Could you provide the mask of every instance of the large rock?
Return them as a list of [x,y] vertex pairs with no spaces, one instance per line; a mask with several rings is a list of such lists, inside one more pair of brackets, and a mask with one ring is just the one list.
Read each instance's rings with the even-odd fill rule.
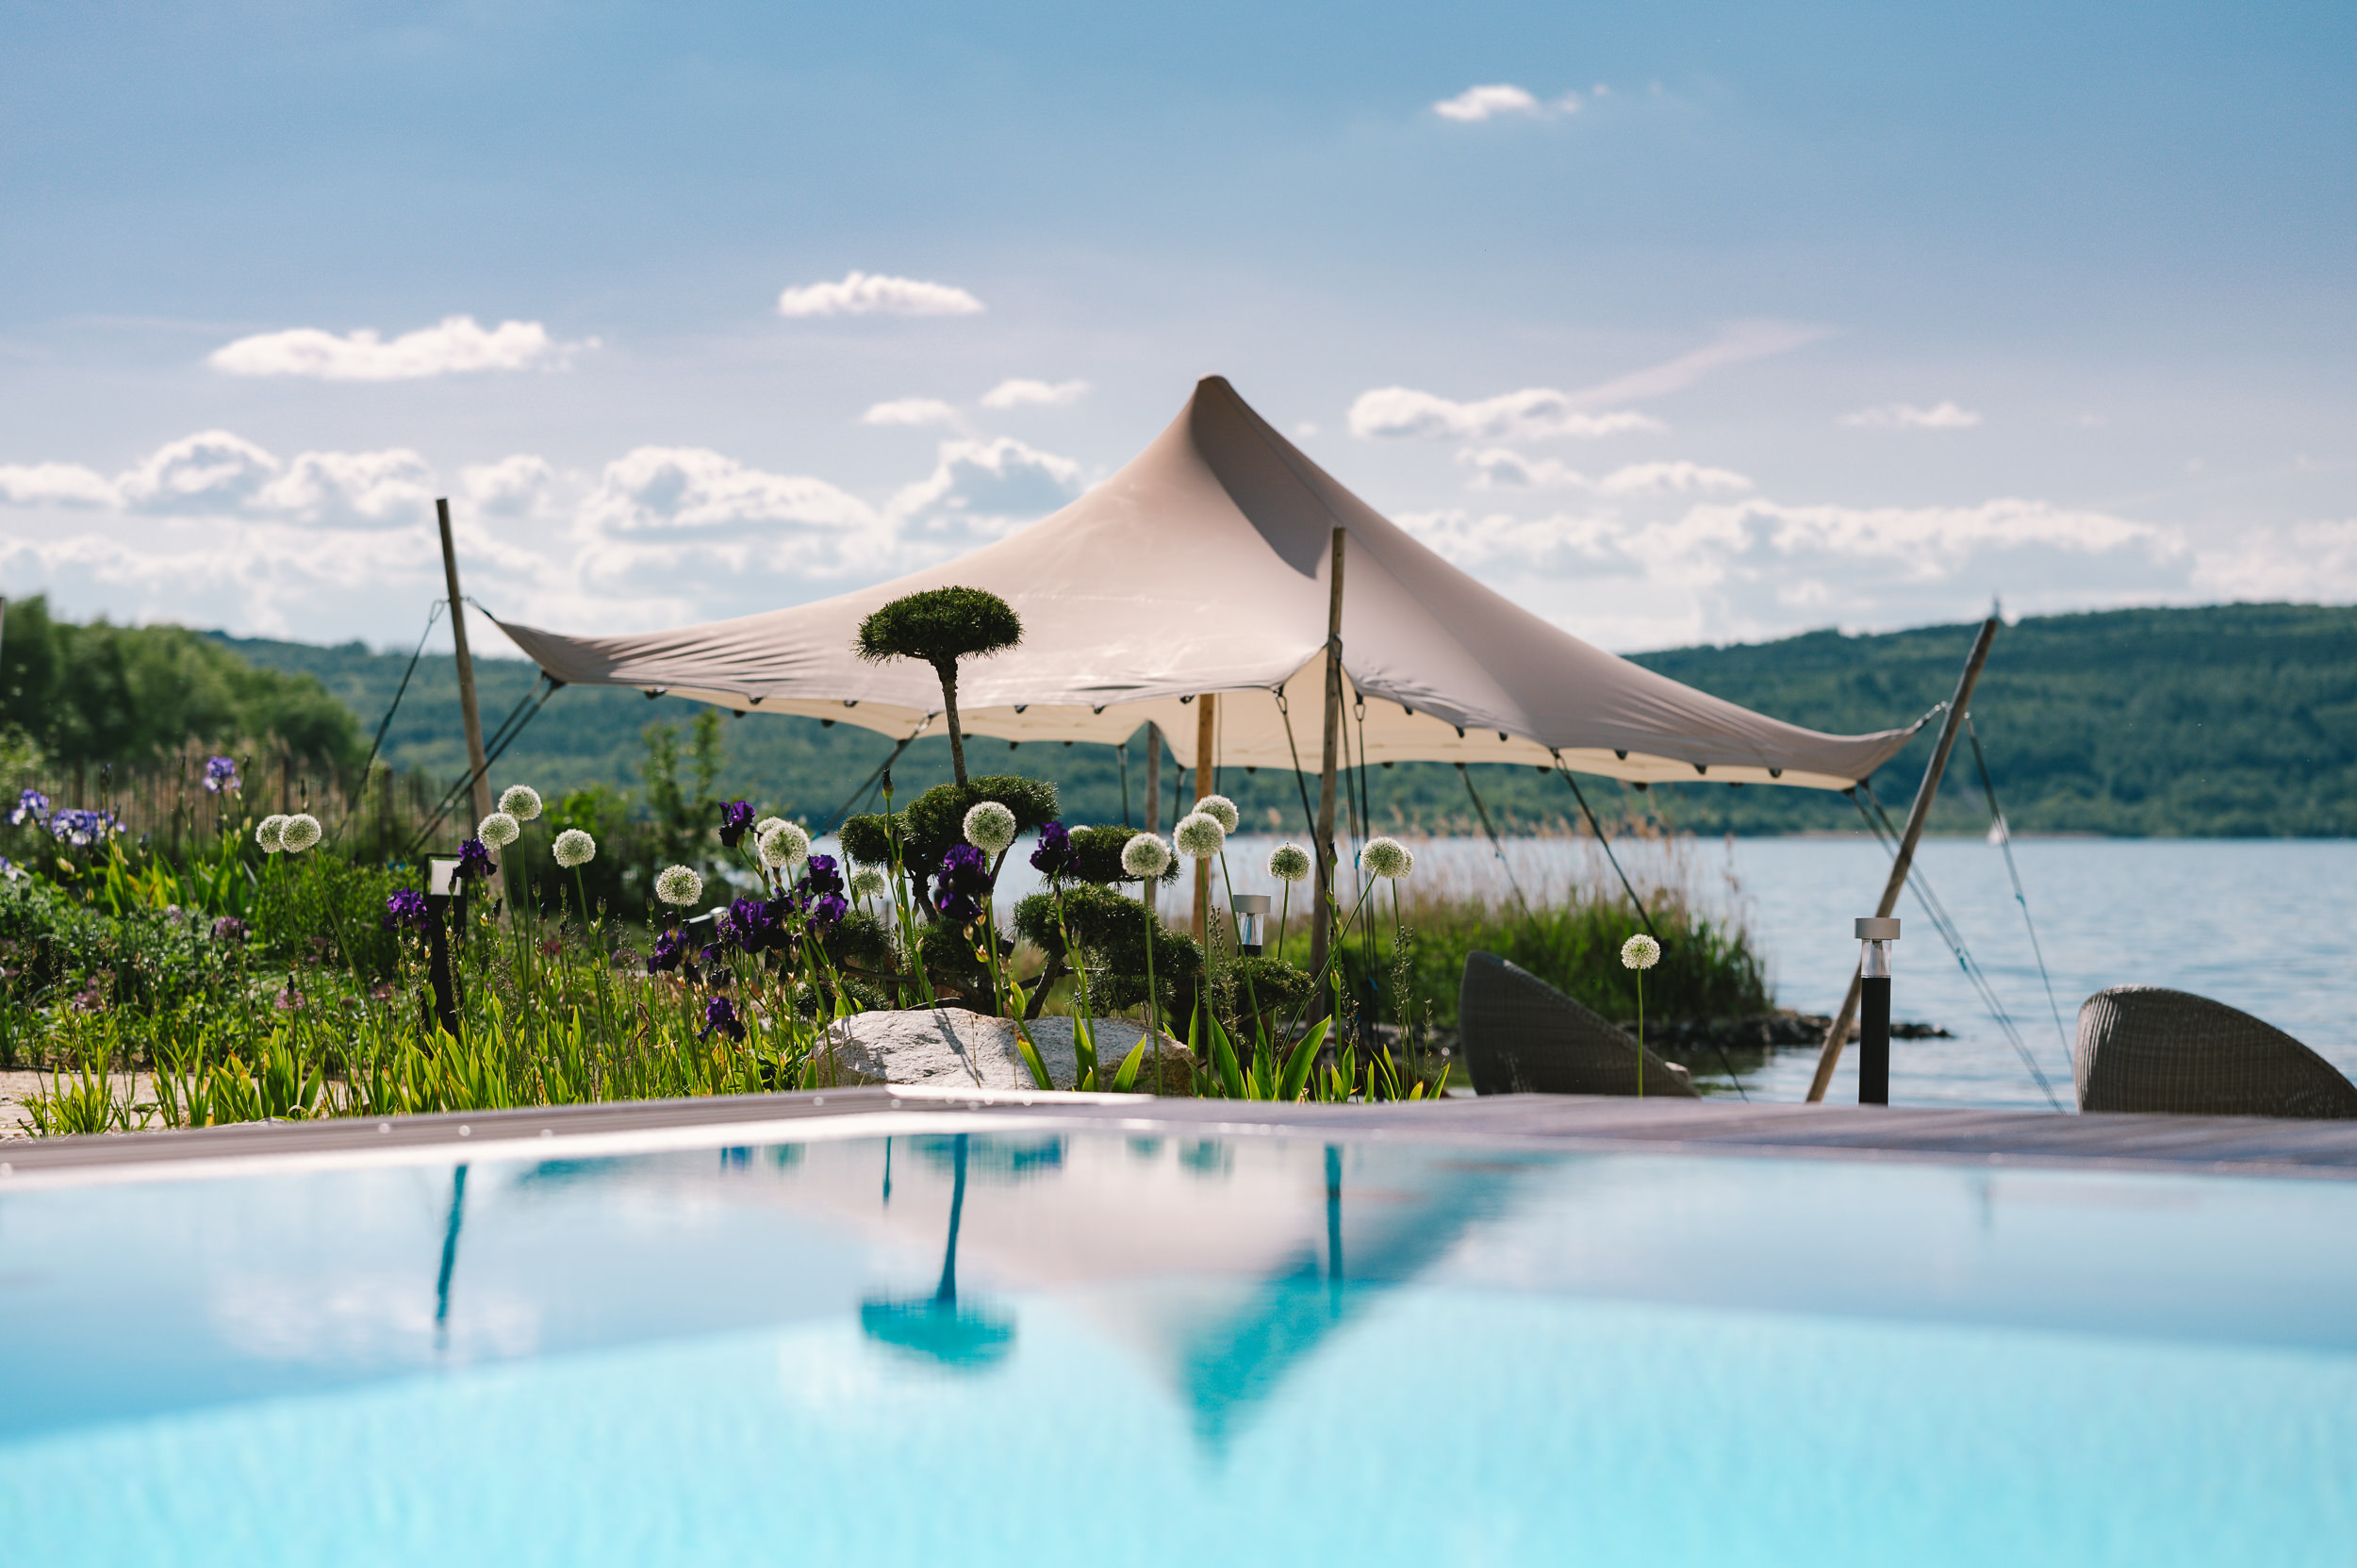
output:
[[[1018,1053],[1014,1021],[957,1009],[915,1010],[860,1013],[834,1025],[831,1055],[837,1081],[1021,1090],[1037,1088]],[[1055,1089],[1073,1089],[1079,1077],[1071,1017],[1043,1016],[1028,1025]],[[1110,1088],[1110,1078],[1144,1033],[1140,1025],[1117,1019],[1098,1019],[1091,1025],[1100,1066],[1100,1088]],[[1167,1092],[1181,1092],[1192,1062],[1181,1043],[1162,1034]],[[1152,1048],[1135,1087],[1145,1092],[1153,1089]]]

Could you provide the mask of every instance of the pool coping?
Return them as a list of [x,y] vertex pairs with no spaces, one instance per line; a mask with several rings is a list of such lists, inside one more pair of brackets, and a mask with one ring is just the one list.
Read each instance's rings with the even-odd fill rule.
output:
[[1321,1105],[878,1085],[797,1093],[310,1121],[251,1123],[198,1130],[20,1140],[0,1144],[0,1190],[254,1174],[278,1169],[510,1159],[585,1158],[677,1149],[960,1131],[1215,1137],[1248,1136],[1514,1147],[1566,1152],[1623,1152],[2357,1180],[2357,1122],[2116,1114],[2095,1114],[1545,1096],[1451,1098],[1435,1104]]

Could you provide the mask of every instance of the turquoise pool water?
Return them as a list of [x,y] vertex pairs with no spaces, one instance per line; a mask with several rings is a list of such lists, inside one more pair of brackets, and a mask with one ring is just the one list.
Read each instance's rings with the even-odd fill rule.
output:
[[2348,1564],[2357,1547],[2357,1183],[1756,1160],[1525,1155],[1419,1147],[973,1132],[573,1160],[420,1164],[0,1192],[0,1561],[29,1564]]

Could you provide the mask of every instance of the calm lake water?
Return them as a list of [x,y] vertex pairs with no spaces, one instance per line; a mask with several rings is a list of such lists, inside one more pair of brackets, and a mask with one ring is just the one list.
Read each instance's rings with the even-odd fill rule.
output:
[[[1980,840],[1926,840],[1916,859],[2063,1105],[2073,1103],[2069,1040],[2080,1001],[2107,985],[2148,982],[2192,991],[2239,1007],[2286,1031],[2355,1077],[2357,1069],[2357,840],[2016,840],[2014,854],[2054,990],[2051,1008],[2000,849]],[[1862,837],[1689,840],[1670,848],[1635,842],[1615,847],[1640,888],[1671,881],[1712,909],[1742,919],[1767,959],[1779,1005],[1822,1014],[1838,1007],[1855,957],[1853,918],[1871,913],[1890,863],[1886,850]],[[1894,1016],[1940,1024],[1956,1038],[1893,1042],[1892,1103],[2045,1108],[2048,1100],[1909,891],[1898,908],[1906,933],[1895,950]],[[1508,897],[1508,869],[1529,897],[1612,877],[1591,839],[1508,839],[1504,865],[1486,839],[1418,839],[1418,884]],[[1792,1102],[1805,1097],[1815,1051],[1782,1051],[1740,1080],[1752,1098]],[[1261,867],[1275,839],[1239,835],[1228,859],[1240,891],[1276,891]],[[1829,1099],[1855,1100],[1854,1053],[1848,1053]],[[1018,891],[1011,874],[1000,902]]]

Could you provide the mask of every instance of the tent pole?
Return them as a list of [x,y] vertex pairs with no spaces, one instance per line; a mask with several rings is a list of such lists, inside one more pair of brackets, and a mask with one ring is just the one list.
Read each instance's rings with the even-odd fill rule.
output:
[[473,671],[464,622],[463,605],[447,498],[437,498],[436,505],[455,649],[455,664],[470,765],[472,770],[472,800],[477,822],[492,814],[492,801]]
[[[1146,795],[1145,826],[1146,833],[1160,834],[1160,785],[1163,739],[1158,724],[1149,722],[1146,728],[1147,753],[1146,763]],[[1142,884],[1141,895],[1150,919],[1156,909],[1158,883],[1149,878]]]
[[[1215,716],[1216,693],[1203,693],[1196,698],[1197,717],[1195,787],[1198,801],[1216,792],[1216,772],[1214,757],[1216,739]],[[1196,942],[1209,945],[1209,917],[1211,889],[1208,860],[1195,861],[1193,929]]]
[[[1875,911],[1877,917],[1889,917],[1906,881],[1914,852],[1938,789],[1946,765],[1999,625],[1994,615],[1982,623],[1948,708],[1938,738],[1907,818],[1889,875]],[[1806,1098],[1810,1104],[1823,1101],[1861,999],[1861,979],[1854,966],[1845,999],[1825,1038]]]
[[[1331,534],[1331,560],[1320,783],[1314,845],[1315,871],[1310,973],[1323,973],[1333,934],[1330,922],[1335,864],[1334,833],[1338,752],[1342,717],[1341,628],[1343,600],[1344,530],[1337,526]],[[1312,1001],[1312,1017],[1325,1015],[1324,999]]]

